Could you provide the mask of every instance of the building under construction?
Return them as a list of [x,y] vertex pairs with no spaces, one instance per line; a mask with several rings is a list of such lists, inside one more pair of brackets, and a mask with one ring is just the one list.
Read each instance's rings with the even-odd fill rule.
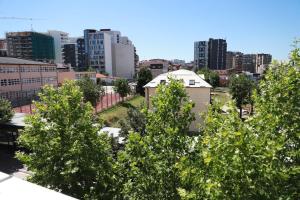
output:
[[54,45],[54,38],[48,35],[30,31],[27,32],[10,32],[6,34],[7,48],[8,56],[11,57],[20,58],[38,61],[48,62],[52,63],[55,58]]

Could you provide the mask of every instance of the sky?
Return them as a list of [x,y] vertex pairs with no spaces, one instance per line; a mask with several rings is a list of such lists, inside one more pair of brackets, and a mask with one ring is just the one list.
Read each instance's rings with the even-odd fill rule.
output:
[[[44,33],[48,30],[59,30],[67,32],[73,37],[83,36],[83,30],[88,28],[93,29],[109,28],[121,31],[122,35],[127,36],[133,41],[141,60],[156,58],[193,60],[193,49],[194,41],[208,40],[210,38],[226,38],[228,51],[240,51],[244,53],[271,53],[274,59],[283,60],[287,59],[292,44],[295,38],[300,38],[300,0],[174,0],[50,0],[0,0],[0,17],[9,17],[32,18],[37,19],[32,21],[33,30]],[[25,20],[0,19],[0,37],[5,37],[5,32],[14,31],[23,31],[31,29],[31,21]]]

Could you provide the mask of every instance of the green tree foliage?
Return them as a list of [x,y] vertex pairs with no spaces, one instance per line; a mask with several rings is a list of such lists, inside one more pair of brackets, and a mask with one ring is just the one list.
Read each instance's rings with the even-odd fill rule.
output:
[[117,79],[114,83],[114,91],[118,93],[119,93],[122,98],[123,101],[123,98],[127,96],[129,93],[130,95],[131,89],[129,85],[127,80],[125,79]]
[[130,107],[127,112],[127,117],[123,120],[120,121],[121,131],[122,135],[126,137],[128,136],[129,132],[130,131],[137,132],[141,134],[142,136],[145,134],[146,120],[146,115],[147,109],[142,105],[138,108],[134,107]]
[[220,81],[219,75],[218,73],[212,70],[211,70],[204,68],[200,70],[196,73],[200,74],[204,74],[205,80],[207,82],[213,86],[213,88],[218,87],[219,85],[219,79]]
[[195,149],[192,153],[187,156],[183,157],[178,165],[181,172],[181,179],[183,187],[178,189],[182,199],[299,199],[300,175],[299,159],[300,107],[300,82],[299,61],[300,55],[298,47],[292,54],[290,62],[286,63],[276,63],[272,65],[266,73],[265,79],[260,82],[259,88],[260,94],[254,94],[254,101],[256,109],[256,113],[242,124],[232,104],[228,115],[221,114],[219,106],[215,104],[210,107],[205,123],[205,128],[203,134],[199,139]]
[[138,73],[137,77],[137,81],[136,92],[143,96],[145,96],[145,89],[142,87],[152,80],[152,75],[151,71],[147,68],[142,68]]
[[33,115],[29,116],[26,120],[27,125],[18,140],[19,144],[27,149],[30,153],[21,152],[17,153],[17,157],[33,172],[29,180],[41,185],[81,199],[106,199],[111,198],[112,168],[112,158],[111,153],[110,140],[106,134],[97,135],[102,124],[94,121],[93,109],[90,103],[83,103],[83,94],[78,86],[73,82],[67,82],[57,89],[50,86],[43,87],[43,92],[39,94],[40,101],[35,103],[36,109]]
[[230,77],[230,81],[229,86],[232,97],[235,101],[236,102],[236,106],[240,109],[240,117],[242,117],[242,105],[249,103],[253,103],[250,101],[252,101],[251,96],[253,89],[255,86],[254,82],[247,76],[244,74],[240,74],[238,75],[233,75]]
[[86,102],[90,102],[93,106],[96,106],[99,99],[103,94],[104,96],[104,89],[100,84],[96,84],[93,80],[88,77],[84,77],[84,78],[79,80],[76,82],[78,86],[79,86],[83,93],[84,98]]
[[189,99],[185,91],[181,81],[173,80],[167,85],[160,85],[157,89],[157,93],[151,100],[152,106],[146,115],[147,120],[146,127],[146,133],[143,137],[140,133],[130,133],[126,146],[124,151],[120,152],[118,158],[118,167],[120,174],[120,180],[121,196],[126,199],[180,199],[176,189],[180,186],[180,181],[179,172],[176,166],[176,162],[184,155],[188,153],[191,141],[188,135],[189,126],[194,117],[191,111],[194,105]]
[[6,122],[10,121],[13,116],[14,113],[10,102],[7,100],[0,97],[0,122]]

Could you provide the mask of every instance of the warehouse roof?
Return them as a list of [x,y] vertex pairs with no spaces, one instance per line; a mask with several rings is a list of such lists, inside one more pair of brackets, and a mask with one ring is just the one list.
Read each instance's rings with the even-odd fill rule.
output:
[[52,64],[41,62],[29,60],[16,58],[10,57],[0,57],[0,64],[24,64],[39,65],[54,65]]
[[184,84],[185,87],[192,87],[196,88],[201,87],[209,88],[213,87],[202,78],[194,72],[189,70],[181,69],[180,70],[172,71],[167,73],[161,74],[148,83],[144,86],[145,88],[149,87],[150,88],[157,87],[159,84],[163,83],[167,83],[169,82],[169,78],[171,77],[175,79],[182,80]]

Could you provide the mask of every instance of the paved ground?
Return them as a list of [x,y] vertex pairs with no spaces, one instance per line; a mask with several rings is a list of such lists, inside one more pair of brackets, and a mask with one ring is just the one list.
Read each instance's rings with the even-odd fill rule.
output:
[[0,171],[14,176],[19,178],[24,179],[28,176],[30,175],[30,174],[21,162],[15,158],[14,157],[14,151],[10,149],[5,145],[0,145]]

